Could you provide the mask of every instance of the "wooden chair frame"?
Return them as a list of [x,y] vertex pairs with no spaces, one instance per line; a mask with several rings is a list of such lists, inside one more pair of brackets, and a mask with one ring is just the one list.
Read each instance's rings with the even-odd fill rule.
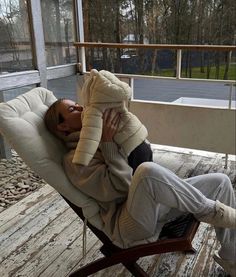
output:
[[[200,223],[191,215],[186,215],[182,221],[177,219],[178,220],[166,224],[163,228],[158,240],[155,242],[141,245],[125,249],[120,248],[114,245],[105,234],[90,224],[88,223],[87,225],[103,244],[100,250],[104,256],[82,267],[70,274],[70,277],[82,277],[88,276],[101,270],[117,264],[122,263],[134,276],[141,277],[148,277],[148,274],[136,263],[139,258],[146,256],[170,252],[184,251],[185,252],[195,253],[195,250],[191,244]],[[81,219],[84,220],[82,209],[73,204],[68,199],[64,198],[65,200]]]

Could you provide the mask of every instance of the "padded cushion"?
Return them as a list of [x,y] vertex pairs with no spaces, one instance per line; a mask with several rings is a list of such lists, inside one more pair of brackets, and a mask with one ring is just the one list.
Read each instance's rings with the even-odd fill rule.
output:
[[89,221],[92,224],[101,230],[103,227],[101,219],[99,215],[99,208],[96,202],[91,198],[84,194],[71,184],[64,172],[62,164],[63,155],[66,153],[66,149],[63,143],[52,135],[46,128],[43,119],[45,113],[48,108],[56,99],[52,92],[42,87],[38,87],[5,103],[0,103],[0,131],[6,139],[28,166],[46,181],[50,185],[56,189],[60,193],[77,206],[82,207],[84,215]]

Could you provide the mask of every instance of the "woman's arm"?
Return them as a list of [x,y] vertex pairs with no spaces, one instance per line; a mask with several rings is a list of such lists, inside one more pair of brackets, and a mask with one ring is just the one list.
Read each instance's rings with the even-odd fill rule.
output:
[[112,201],[119,198],[126,198],[131,179],[132,170],[128,165],[126,158],[120,153],[117,145],[113,142],[113,138],[119,123],[119,115],[111,116],[111,111],[105,111],[104,118],[102,142],[100,146],[101,151],[97,151],[93,159],[88,166],[81,166],[72,163],[73,154],[73,150],[65,156],[64,163],[65,170],[71,182],[83,192],[99,201],[107,202],[108,201]]
[[[118,146],[113,139],[119,127],[120,119],[120,114],[112,109],[109,109],[104,112],[103,117],[103,125],[102,136],[100,146],[105,162],[107,165],[107,171],[111,174],[111,178],[119,179],[121,183],[123,180],[128,178],[130,185],[130,175],[132,171],[128,164],[127,157],[121,154]],[[120,183],[118,182],[114,182],[114,184]],[[127,176],[124,175],[128,172]]]
[[[64,158],[64,168],[66,173],[72,184],[79,188],[81,191],[99,201],[106,202],[112,201],[119,198],[126,198],[129,187],[131,180],[132,169],[128,166],[127,162],[118,151],[118,147],[115,143],[111,143],[112,145],[107,145],[102,147],[104,152],[106,155],[106,159],[100,150],[97,151],[94,157],[88,166],[83,166],[72,163],[74,152],[73,150],[68,153]],[[107,158],[111,156],[114,158]]]

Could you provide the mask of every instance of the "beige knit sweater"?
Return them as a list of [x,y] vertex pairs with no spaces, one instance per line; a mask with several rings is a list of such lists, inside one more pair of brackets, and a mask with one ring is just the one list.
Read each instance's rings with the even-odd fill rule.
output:
[[[102,142],[100,145],[92,160],[88,166],[84,166],[72,163],[75,148],[68,152],[64,159],[64,167],[67,175],[73,185],[74,185],[84,193],[96,200],[100,208],[100,215],[104,226],[103,231],[110,239],[114,244],[120,247],[125,248],[142,243],[150,242],[155,240],[157,236],[146,239],[147,234],[142,229],[138,222],[134,221],[125,210],[125,205],[131,181],[132,168],[128,166],[127,159],[115,143],[111,142]],[[135,238],[127,239],[124,234],[130,231],[137,233],[138,241]]]

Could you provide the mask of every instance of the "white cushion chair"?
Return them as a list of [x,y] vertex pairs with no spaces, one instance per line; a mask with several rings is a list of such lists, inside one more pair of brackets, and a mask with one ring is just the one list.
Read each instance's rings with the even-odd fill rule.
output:
[[77,206],[82,208],[84,216],[95,226],[100,229],[103,228],[102,223],[98,214],[99,210],[96,202],[81,192],[73,186],[65,175],[62,165],[62,158],[66,151],[66,149],[62,142],[53,136],[46,128],[44,124],[43,118],[46,111],[51,104],[57,100],[51,91],[41,87],[38,87],[16,98],[5,103],[0,103],[0,131],[6,139],[28,166],[40,176],[49,184],[53,187],[62,195],[71,202]]
[[[45,113],[48,108],[56,99],[52,92],[44,88],[38,87],[16,98],[5,103],[0,103],[0,132],[6,139],[28,166],[46,181],[50,185],[58,191],[82,220],[88,219],[88,226],[101,241],[103,245],[100,250],[105,256],[83,267],[71,274],[71,276],[87,276],[100,270],[118,263],[122,263],[134,276],[148,276],[136,262],[139,257],[167,252],[180,251],[193,251],[191,243],[197,230],[199,223],[191,216],[177,221],[178,228],[172,227],[175,223],[164,226],[161,234],[162,238],[156,242],[125,249],[116,247],[103,232],[103,224],[99,215],[99,207],[95,201],[81,192],[71,184],[64,172],[62,165],[63,156],[66,152],[66,149],[62,142],[49,133],[44,124],[43,118]],[[165,239],[168,233],[169,238]],[[179,226],[184,226],[181,230]],[[178,229],[178,233],[174,232]]]

